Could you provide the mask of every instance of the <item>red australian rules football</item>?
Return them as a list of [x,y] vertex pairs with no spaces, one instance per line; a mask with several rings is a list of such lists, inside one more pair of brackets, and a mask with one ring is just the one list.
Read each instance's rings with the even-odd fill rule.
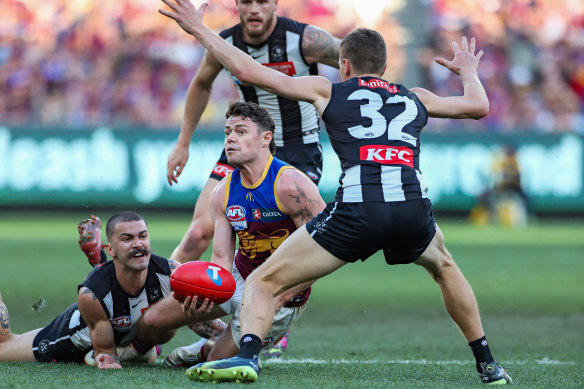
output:
[[183,264],[176,268],[170,277],[170,285],[176,296],[180,301],[188,296],[197,296],[200,301],[207,297],[211,303],[220,304],[230,299],[234,293],[236,288],[236,283],[231,273],[222,267],[207,261],[192,261]]

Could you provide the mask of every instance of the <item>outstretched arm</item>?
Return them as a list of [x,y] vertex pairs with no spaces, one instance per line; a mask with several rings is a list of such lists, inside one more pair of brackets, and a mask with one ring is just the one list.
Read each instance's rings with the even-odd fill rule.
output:
[[417,95],[425,106],[430,117],[462,119],[466,118],[479,119],[487,115],[489,110],[489,102],[485,91],[478,77],[477,72],[479,61],[483,54],[482,50],[475,55],[475,37],[471,38],[470,47],[467,41],[466,37],[462,37],[462,48],[459,48],[456,42],[452,43],[454,54],[454,58],[450,61],[443,58],[436,58],[435,61],[460,76],[463,86],[464,92],[463,96],[440,97],[425,89],[421,88],[412,88],[411,91]]
[[176,21],[183,30],[192,35],[227,69],[244,84],[253,85],[272,93],[294,100],[300,100],[312,103],[321,114],[330,100],[331,83],[328,79],[319,76],[289,77],[277,71],[261,65],[242,51],[226,42],[217,34],[204,25],[202,21],[204,11],[208,4],[204,2],[198,10],[187,0],[162,0],[172,11],[159,10],[160,13]]
[[78,294],[78,307],[82,316],[89,328],[91,340],[94,350],[96,365],[99,369],[119,369],[122,367],[115,347],[114,334],[113,329],[101,304],[91,290],[86,287],[81,287]]
[[189,148],[192,136],[209,101],[213,82],[222,68],[218,61],[207,51],[201,62],[198,70],[188,87],[182,124],[176,145],[169,155],[167,163],[167,180],[170,185],[178,182],[178,178],[181,174],[189,158]]

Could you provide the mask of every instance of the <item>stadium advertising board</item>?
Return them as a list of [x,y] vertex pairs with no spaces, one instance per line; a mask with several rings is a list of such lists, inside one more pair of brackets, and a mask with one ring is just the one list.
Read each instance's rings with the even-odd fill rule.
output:
[[[170,187],[166,180],[166,160],[176,140],[176,131],[133,129],[115,130],[104,128],[83,130],[15,129],[0,127],[0,205],[93,206],[113,206],[192,207],[223,147],[222,131],[198,131],[190,150],[190,159],[178,183]],[[524,134],[518,135],[450,133],[448,134],[423,134],[420,164],[424,181],[429,187],[429,195],[437,210],[467,210],[476,204],[478,197],[490,187],[495,179],[492,167],[501,154],[502,146],[514,145],[521,174],[523,188],[536,211],[584,212],[584,137],[573,134],[549,135]],[[340,169],[338,159],[323,134],[324,170],[319,188],[326,200],[332,199],[337,188]]]

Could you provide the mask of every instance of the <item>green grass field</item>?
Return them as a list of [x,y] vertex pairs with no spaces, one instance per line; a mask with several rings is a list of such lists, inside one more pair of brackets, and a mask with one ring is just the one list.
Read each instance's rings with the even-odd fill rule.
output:
[[[288,350],[282,360],[264,363],[261,378],[254,386],[269,388],[443,388],[480,387],[470,349],[444,310],[438,287],[422,269],[414,265],[388,267],[378,254],[366,262],[346,266],[315,284],[309,306],[292,332]],[[584,388],[584,222],[540,222],[525,229],[513,230],[494,227],[480,228],[462,222],[442,221],[448,247],[473,287],[479,303],[485,329],[495,357],[507,369],[518,388]],[[76,223],[87,215],[81,211],[56,215],[0,213],[0,291],[9,310],[13,332],[19,333],[45,325],[76,299],[76,287],[90,269],[77,244]],[[0,387],[14,388],[201,387],[205,384],[189,381],[184,375],[184,369],[165,369],[161,367],[129,366],[119,371],[101,371],[85,366],[66,364],[0,363]],[[144,214],[149,223],[154,253],[167,257],[186,229],[191,215],[186,214]],[[198,337],[181,329],[176,337],[163,348],[163,357],[177,346],[193,342]],[[47,305],[38,312],[31,308],[41,298]],[[105,220],[110,214],[100,214]]]

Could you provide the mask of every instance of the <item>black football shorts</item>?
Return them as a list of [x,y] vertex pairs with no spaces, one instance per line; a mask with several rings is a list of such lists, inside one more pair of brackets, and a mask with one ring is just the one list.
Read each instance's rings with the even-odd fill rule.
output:
[[87,349],[81,350],[72,342],[72,338],[79,335],[80,331],[87,327],[83,320],[79,320],[75,315],[79,315],[77,308],[77,304],[73,304],[66,310],[58,316],[47,326],[40,330],[33,340],[33,353],[38,362],[72,362],[83,363],[85,355],[91,348],[90,343]]
[[277,147],[275,156],[281,160],[293,166],[303,172],[318,186],[322,173],[323,159],[321,146],[317,143],[312,143],[310,144],[302,144],[283,147]]
[[317,243],[337,258],[349,262],[364,261],[379,250],[383,250],[386,262],[391,265],[411,263],[418,259],[428,246],[435,235],[436,230],[435,221],[432,214],[432,207],[429,199],[418,199],[398,202],[372,202],[354,203],[332,202],[328,204],[325,210],[312,219],[306,226],[308,232]]

